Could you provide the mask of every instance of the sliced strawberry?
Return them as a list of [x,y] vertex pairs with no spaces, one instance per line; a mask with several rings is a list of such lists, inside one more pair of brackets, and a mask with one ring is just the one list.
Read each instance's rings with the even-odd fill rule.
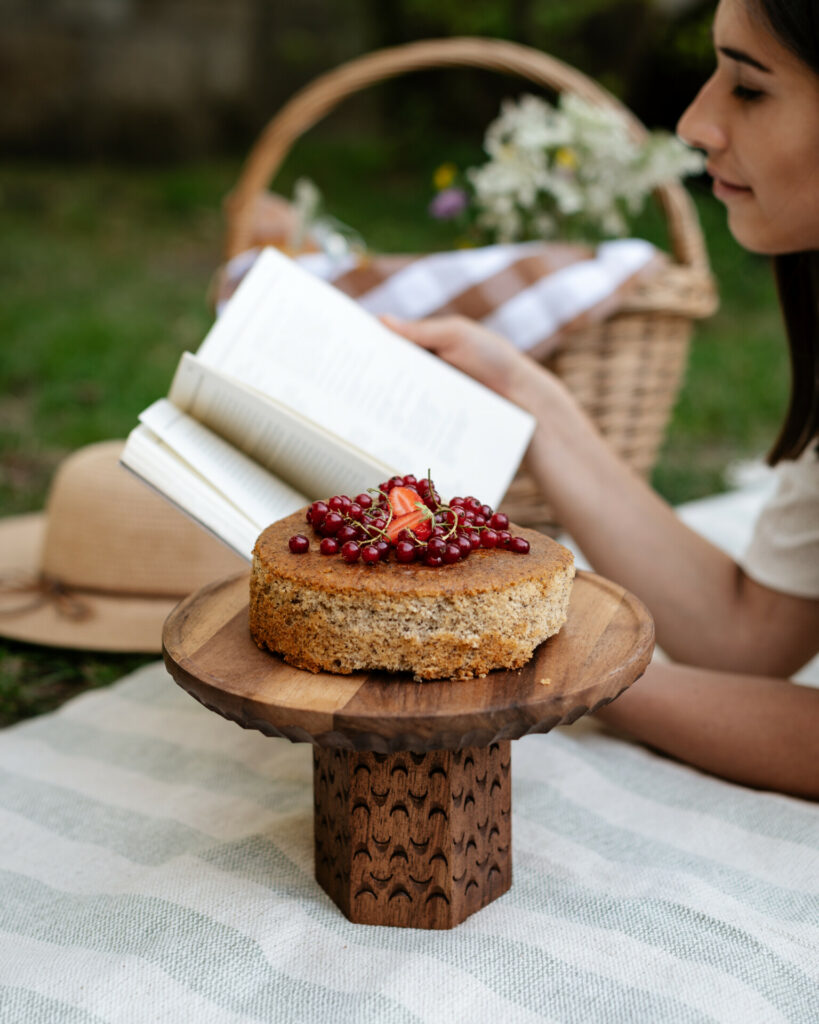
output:
[[427,510],[415,509],[415,510],[394,518],[386,528],[386,533],[391,543],[395,544],[400,533],[405,529],[411,529],[419,540],[425,540],[430,536],[432,528],[432,519]]
[[388,500],[393,512],[394,517],[398,517],[417,510],[417,503],[423,501],[417,491],[405,486],[395,486],[388,492]]

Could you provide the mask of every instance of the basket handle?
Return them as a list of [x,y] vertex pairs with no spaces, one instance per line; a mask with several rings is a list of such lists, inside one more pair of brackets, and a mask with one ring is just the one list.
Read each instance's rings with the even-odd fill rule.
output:
[[[250,247],[254,201],[270,184],[296,140],[347,97],[380,81],[414,71],[439,67],[476,67],[518,75],[552,91],[570,91],[594,105],[618,111],[625,117],[632,137],[638,141],[646,137],[646,128],[618,99],[578,70],[534,48],[506,41],[484,38],[461,37],[457,38],[421,41],[376,51],[343,64],[322,75],[296,93],[267,124],[248,155],[236,185],[226,203],[227,227],[225,253],[227,259]],[[677,182],[659,187],[654,193],[668,222],[670,246],[678,263],[708,272],[706,251],[693,203],[686,190]]]

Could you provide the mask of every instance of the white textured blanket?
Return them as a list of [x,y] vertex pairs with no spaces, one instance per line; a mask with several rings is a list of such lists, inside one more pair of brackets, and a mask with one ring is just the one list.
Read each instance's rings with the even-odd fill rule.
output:
[[77,698],[59,711],[0,733],[0,1022],[71,1022],[333,1022],[607,1022],[815,1022],[819,987],[819,806],[726,784],[598,732],[575,727],[513,743],[513,886],[507,894],[450,932],[352,926],[313,881],[311,756],[309,748],[247,732],[198,706],[156,664],[109,688]]

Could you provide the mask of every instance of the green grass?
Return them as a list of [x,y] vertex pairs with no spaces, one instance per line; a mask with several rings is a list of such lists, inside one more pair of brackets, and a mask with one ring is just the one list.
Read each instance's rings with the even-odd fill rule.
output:
[[[211,320],[206,298],[210,278],[219,261],[223,229],[221,202],[238,175],[238,162],[219,161],[167,169],[0,164],[0,282],[3,298],[0,308],[0,509],[4,515],[41,508],[54,467],[68,452],[91,441],[126,435],[141,409],[166,391],[181,351],[197,348]],[[784,409],[787,389],[786,351],[768,263],[741,250],[726,231],[722,207],[705,193],[696,196],[723,302],[719,313],[709,322],[697,325],[687,377],[655,476],[656,487],[673,503],[720,490],[727,463],[763,453],[771,442]],[[372,141],[355,143],[324,138],[303,140],[275,183],[287,195],[297,174],[309,175],[323,191],[329,210],[361,231],[373,250],[418,251],[447,247],[448,227],[430,222],[425,213],[431,170],[444,158],[467,164],[478,159],[477,152],[429,139],[424,146]],[[0,642],[0,725],[45,711],[79,690],[106,683],[146,660],[51,651],[27,645]],[[662,241],[662,225],[653,211],[641,226],[647,236]]]
[[99,655],[90,653],[56,650],[29,645],[0,641],[0,726],[8,725],[25,718],[55,709],[68,699],[87,690],[105,686],[153,659],[135,655]]

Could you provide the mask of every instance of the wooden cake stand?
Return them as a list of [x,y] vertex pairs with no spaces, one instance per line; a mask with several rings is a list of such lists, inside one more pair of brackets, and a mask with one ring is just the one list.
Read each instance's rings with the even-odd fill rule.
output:
[[165,664],[176,682],[204,705],[244,727],[313,745],[315,824],[315,871],[317,880],[352,922],[425,928],[451,928],[505,892],[511,884],[511,739],[568,723],[614,699],[643,673],[653,651],[654,627],[647,610],[632,594],[600,576],[579,572],[573,588],[568,620],[559,634],[542,644],[526,667],[467,681],[413,681],[410,676],[375,673],[350,675],[312,674],[292,667],[254,645],[248,626],[249,577],[245,574],[211,584],[186,598],[166,620],[163,640]]

